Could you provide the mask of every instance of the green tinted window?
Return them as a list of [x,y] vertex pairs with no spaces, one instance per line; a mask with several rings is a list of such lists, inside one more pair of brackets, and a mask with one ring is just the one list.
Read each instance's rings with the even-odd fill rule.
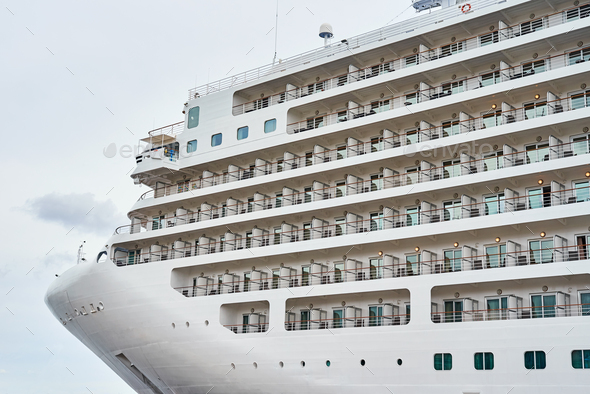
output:
[[192,128],[197,127],[199,123],[199,119],[200,107],[196,106],[198,107],[194,107],[189,110],[188,119],[188,123],[187,128],[191,129]]

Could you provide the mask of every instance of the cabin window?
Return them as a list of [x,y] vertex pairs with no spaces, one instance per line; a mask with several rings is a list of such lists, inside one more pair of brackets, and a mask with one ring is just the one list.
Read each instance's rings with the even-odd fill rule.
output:
[[495,43],[497,43],[499,40],[498,32],[496,31],[491,33],[490,33],[480,36],[480,46],[486,46]]
[[546,355],[544,351],[527,351],[524,355],[524,364],[526,369],[545,369],[546,365]]
[[474,366],[476,370],[492,370],[494,367],[494,354],[489,352],[474,353]]
[[590,350],[575,350],[571,352],[572,367],[576,369],[590,369]]
[[187,143],[187,153],[191,153],[196,151],[197,147],[197,140],[192,140]]
[[211,146],[213,147],[221,145],[222,141],[222,135],[223,134],[219,133],[214,135],[211,137]]
[[188,121],[187,128],[191,129],[197,127],[199,123],[199,119],[200,107],[197,106],[190,109],[188,115]]
[[248,138],[249,131],[249,127],[247,126],[242,127],[238,128],[237,133],[237,139],[240,140]]
[[449,353],[436,353],[438,354],[434,354],[434,369],[439,371],[442,370],[451,370],[452,368],[452,355]]
[[267,133],[274,132],[276,129],[276,119],[270,119],[272,120],[267,120],[264,125],[264,132]]

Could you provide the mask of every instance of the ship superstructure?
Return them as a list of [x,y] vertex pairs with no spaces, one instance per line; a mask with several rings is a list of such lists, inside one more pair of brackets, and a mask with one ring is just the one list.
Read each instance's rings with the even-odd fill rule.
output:
[[149,132],[131,178],[152,189],[141,196],[94,262],[80,263],[59,277],[47,292],[47,304],[62,324],[140,393],[358,393],[365,389],[386,393],[585,393],[590,382],[590,194],[590,3],[575,1],[478,0],[463,2],[444,0],[442,9],[356,37],[329,43],[317,50],[188,91],[184,121]]

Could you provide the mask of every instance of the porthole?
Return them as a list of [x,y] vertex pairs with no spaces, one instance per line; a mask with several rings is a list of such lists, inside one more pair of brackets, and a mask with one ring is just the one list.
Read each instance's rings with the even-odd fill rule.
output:
[[331,366],[331,364],[330,360],[326,360],[326,366],[329,367]]
[[397,359],[397,363],[399,367],[400,366],[402,365],[402,359]]
[[306,364],[305,361],[301,361],[300,363],[301,367],[305,367]]
[[361,366],[365,366],[366,363],[364,359],[361,359],[360,362]]
[[280,368],[283,368],[284,366],[284,364],[281,360],[279,363]]

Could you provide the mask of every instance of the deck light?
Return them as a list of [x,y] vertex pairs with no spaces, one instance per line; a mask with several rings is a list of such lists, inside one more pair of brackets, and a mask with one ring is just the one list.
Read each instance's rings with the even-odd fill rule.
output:
[[590,178],[590,171],[587,171],[585,174],[586,177],[589,178]]
[[540,185],[542,185],[544,183],[543,179],[540,179],[536,182]]
[[498,243],[502,240],[501,239],[500,237],[496,237],[495,240],[496,243]]
[[541,97],[540,96],[539,94],[535,94],[534,98],[537,100]]
[[496,104],[492,104],[491,108],[494,109],[498,108],[497,107],[497,105]]
[[383,252],[381,251],[379,251],[378,254],[379,256],[383,256]]
[[417,246],[413,249],[417,252],[420,250],[420,247]]
[[540,234],[540,235],[543,239],[546,235],[546,234],[543,230]]
[[456,248],[460,245],[459,244],[458,242],[454,242],[453,246]]

